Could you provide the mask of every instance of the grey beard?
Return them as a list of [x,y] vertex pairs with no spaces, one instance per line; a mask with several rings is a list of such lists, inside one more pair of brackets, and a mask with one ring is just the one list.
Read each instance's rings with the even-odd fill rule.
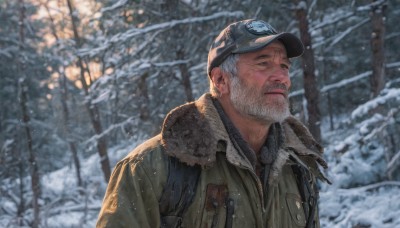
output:
[[278,122],[283,122],[290,114],[288,100],[280,101],[275,100],[265,105],[265,98],[256,92],[260,92],[248,87],[237,77],[232,77],[230,88],[230,99],[235,109],[242,114],[246,115],[263,123],[268,124]]

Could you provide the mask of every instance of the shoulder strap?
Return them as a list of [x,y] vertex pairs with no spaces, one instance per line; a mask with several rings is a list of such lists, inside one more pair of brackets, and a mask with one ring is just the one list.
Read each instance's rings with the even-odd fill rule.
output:
[[317,227],[316,223],[315,218],[317,212],[319,192],[318,193],[318,188],[316,183],[316,179],[311,176],[313,174],[302,166],[300,165],[292,165],[293,171],[296,177],[297,184],[303,201],[305,202],[303,205],[304,211],[307,218],[306,228],[312,228]]
[[186,210],[192,202],[195,194],[198,182],[201,171],[201,167],[199,165],[191,166],[179,161],[177,158],[169,156],[168,171],[168,176],[166,185],[164,187],[162,195],[160,199],[159,204],[161,219],[161,228],[173,228],[180,227],[182,220],[182,216]]

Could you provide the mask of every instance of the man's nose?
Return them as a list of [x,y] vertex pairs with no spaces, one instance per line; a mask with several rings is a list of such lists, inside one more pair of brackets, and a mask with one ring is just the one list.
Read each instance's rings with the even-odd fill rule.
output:
[[290,87],[291,83],[288,70],[284,68],[279,64],[277,64],[274,68],[270,77],[270,81],[275,82],[282,83],[286,85],[288,89]]

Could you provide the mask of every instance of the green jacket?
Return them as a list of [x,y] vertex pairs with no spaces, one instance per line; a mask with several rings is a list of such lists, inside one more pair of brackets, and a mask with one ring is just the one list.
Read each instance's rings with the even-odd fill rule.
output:
[[[168,156],[173,156],[190,165],[200,164],[202,169],[194,199],[183,216],[182,226],[191,228],[218,227],[225,227],[227,210],[226,199],[231,199],[234,210],[231,222],[233,227],[239,228],[256,227],[305,227],[306,221],[303,204],[291,165],[296,162],[310,170],[312,182],[318,179],[326,180],[318,168],[318,164],[326,168],[326,163],[321,157],[322,149],[313,139],[307,129],[296,119],[290,117],[282,124],[285,136],[284,146],[279,150],[277,159],[272,166],[269,181],[269,189],[266,196],[263,190],[262,183],[247,158],[234,147],[212,102],[209,94],[205,94],[197,101],[183,105],[171,111],[166,117],[161,133],[138,147],[116,165],[107,188],[104,200],[97,223],[97,227],[126,227],[155,228],[160,227],[160,219],[159,202],[168,174]],[[319,224],[318,213],[315,213],[317,224]]]

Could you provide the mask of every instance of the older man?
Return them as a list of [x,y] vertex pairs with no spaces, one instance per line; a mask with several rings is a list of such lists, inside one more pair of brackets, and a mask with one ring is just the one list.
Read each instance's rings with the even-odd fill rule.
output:
[[322,148],[312,137],[308,130],[289,113],[288,94],[291,83],[289,76],[290,59],[303,53],[303,45],[297,37],[289,33],[277,33],[273,27],[262,20],[247,20],[234,23],[225,28],[215,40],[210,49],[208,59],[208,73],[210,84],[210,92],[200,97],[197,101],[180,106],[170,112],[165,119],[161,133],[138,147],[117,164],[109,183],[97,224],[98,227],[270,227],[319,227],[317,179],[326,180],[318,166],[328,167],[321,156]]

